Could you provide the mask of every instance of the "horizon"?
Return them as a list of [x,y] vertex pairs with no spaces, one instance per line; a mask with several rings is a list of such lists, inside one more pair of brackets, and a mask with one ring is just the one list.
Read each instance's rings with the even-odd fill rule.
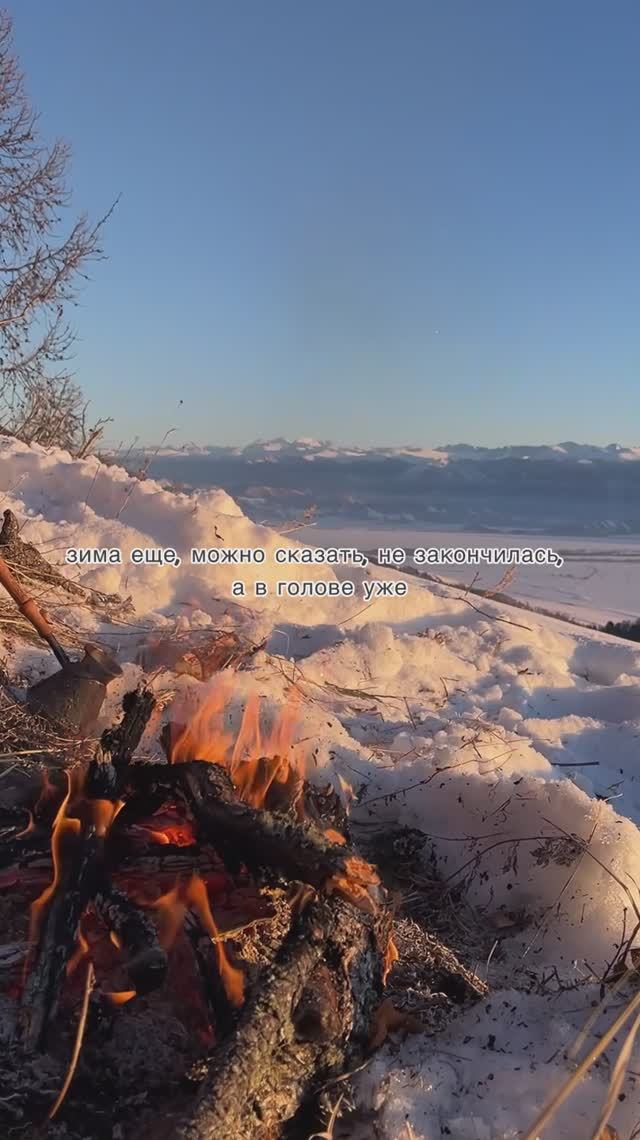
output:
[[[213,448],[243,449],[256,445],[266,445],[278,442],[314,446],[329,446],[341,449],[355,448],[361,450],[403,450],[445,451],[456,448],[468,448],[489,450],[537,448],[557,449],[568,446],[626,451],[640,450],[640,443],[621,443],[612,439],[602,443],[592,440],[564,439],[552,441],[540,441],[500,442],[488,445],[461,439],[438,444],[409,442],[395,443],[376,442],[368,445],[351,440],[341,441],[334,438],[324,438],[308,436],[258,436],[242,441],[216,442],[210,441],[202,443],[189,439],[181,443],[173,443],[167,434],[166,441],[142,442],[136,437],[132,442],[118,441],[118,449],[123,450],[148,450],[152,448],[183,449],[190,447],[206,449]],[[116,448],[115,439],[106,438],[103,442],[103,447]]]
[[358,438],[367,447],[383,434],[395,447],[416,433],[431,438],[473,438],[493,447],[503,438],[621,438],[640,411],[637,260],[640,157],[635,146],[640,12],[627,0],[611,10],[591,0],[516,6],[505,0],[426,5],[409,0],[396,9],[379,0],[306,6],[283,0],[266,7],[254,0],[232,6],[195,0],[179,18],[168,0],[115,1],[106,9],[71,0],[54,6],[25,0],[14,11],[15,46],[45,138],[66,137],[73,149],[73,206],[98,217],[122,194],[104,235],[106,261],[94,266],[73,318],[79,334],[75,371],[96,415],[115,416],[114,434],[162,436],[167,426],[224,440],[279,434]]

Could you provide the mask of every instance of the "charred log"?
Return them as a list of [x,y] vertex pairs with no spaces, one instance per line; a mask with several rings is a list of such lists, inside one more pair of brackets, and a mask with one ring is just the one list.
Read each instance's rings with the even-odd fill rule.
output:
[[201,840],[214,848],[230,872],[237,871],[242,865],[261,875],[269,868],[285,877],[319,887],[332,877],[348,874],[350,861],[354,856],[353,850],[345,845],[330,841],[316,824],[293,820],[289,817],[254,808],[240,800],[226,771],[218,765],[199,760],[175,765],[132,765],[127,779],[137,797],[118,817],[117,824],[129,823],[136,808],[142,814],[145,804],[147,815],[150,802],[157,809],[172,796],[182,800],[195,819]]
[[43,923],[29,968],[23,993],[19,1018],[19,1037],[25,1052],[45,1050],[49,1025],[57,1010],[67,965],[74,949],[82,913],[95,891],[97,870],[102,841],[92,827],[83,835],[74,838],[70,851],[62,861],[53,893],[43,905]]
[[115,800],[119,798],[120,790],[133,754],[138,746],[156,704],[155,697],[149,689],[141,687],[125,694],[122,702],[123,716],[120,724],[103,732],[97,752],[90,764],[87,776],[87,793],[94,798],[101,798]]
[[168,962],[166,951],[159,944],[155,925],[149,917],[129,899],[125,893],[104,879],[97,888],[92,900],[94,909],[111,933],[116,936],[126,956],[126,970],[132,984],[138,994],[146,994],[159,987],[165,979]]
[[380,1001],[383,987],[383,955],[380,947],[388,935],[388,918],[364,916],[345,902],[317,900],[297,920],[270,968],[243,1009],[235,1032],[214,1053],[210,1071],[191,1114],[177,1125],[172,1140],[234,1140],[241,1135],[256,1140],[275,1135],[318,1084],[360,1061],[367,1052],[374,1012]]

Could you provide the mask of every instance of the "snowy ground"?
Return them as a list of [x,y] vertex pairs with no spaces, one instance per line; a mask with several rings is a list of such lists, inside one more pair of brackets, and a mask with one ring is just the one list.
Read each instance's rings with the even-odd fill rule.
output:
[[[267,643],[248,670],[235,677],[229,715],[237,724],[245,698],[256,692],[274,712],[293,690],[298,699],[298,754],[320,778],[351,784],[359,798],[358,817],[407,824],[428,832],[438,868],[463,888],[480,921],[497,930],[515,911],[523,917],[524,929],[501,940],[500,952],[476,966],[493,990],[487,1002],[465,1014],[438,1037],[416,1036],[385,1046],[356,1082],[361,1102],[379,1108],[376,1135],[383,1140],[435,1140],[445,1134],[461,1140],[506,1140],[525,1135],[541,1106],[571,1069],[564,1056],[599,999],[598,979],[640,914],[640,784],[638,762],[640,727],[640,646],[580,630],[564,622],[485,601],[480,615],[456,591],[388,572],[339,568],[338,577],[362,583],[377,578],[409,582],[406,597],[361,598],[278,598],[273,590],[277,579],[336,581],[332,568],[295,566],[284,572],[270,560],[275,547],[297,544],[249,521],[223,491],[174,496],[151,481],[135,482],[122,470],[4,442],[0,446],[2,508],[11,507],[23,525],[23,536],[60,563],[68,546],[120,547],[126,560],[122,566],[66,568],[66,573],[99,590],[131,595],[137,611],[129,624],[90,630],[96,619],[72,601],[60,614],[68,625],[95,633],[118,649],[126,675],[113,689],[107,716],[139,673],[135,657],[150,629],[175,632],[229,627]],[[590,1138],[606,1090],[617,1047],[611,1046],[604,1060],[580,1086],[545,1135],[570,1140]],[[191,546],[264,547],[268,559],[262,567],[190,566]],[[612,1118],[622,1140],[628,1140],[640,1117],[640,1097],[630,1076]],[[128,565],[132,547],[174,547],[185,559],[180,567]],[[230,598],[231,583],[239,578],[264,580],[272,588],[266,598]],[[164,676],[157,679],[196,703],[210,686]],[[37,649],[24,649],[21,664],[32,676],[56,665]],[[583,1053],[612,1018],[619,994],[588,1031]]]
[[[506,592],[514,598],[590,624],[603,624],[609,620],[637,619],[640,614],[640,541],[632,538],[548,538],[543,535],[478,534],[455,531],[439,531],[368,527],[336,528],[328,526],[321,520],[318,526],[302,528],[296,535],[300,540],[327,546],[352,544],[364,550],[380,547],[399,546],[410,550],[420,546],[473,548],[494,547],[550,547],[564,558],[563,567],[539,566],[520,566]],[[471,583],[490,589],[500,580],[505,567],[483,565],[453,569],[426,567],[438,575],[466,587]]]

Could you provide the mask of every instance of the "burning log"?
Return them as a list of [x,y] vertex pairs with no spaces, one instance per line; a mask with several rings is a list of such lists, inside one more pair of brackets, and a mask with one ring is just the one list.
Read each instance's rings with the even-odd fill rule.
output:
[[92,906],[127,955],[126,968],[133,987],[138,994],[145,994],[160,986],[166,976],[168,961],[166,952],[159,944],[156,928],[151,919],[120,890],[104,880],[93,894]]
[[[56,870],[53,884],[38,901],[41,908],[47,908],[26,979],[19,1018],[19,1036],[24,1050],[28,1052],[43,1050],[46,1046],[48,1027],[57,1010],[65,971],[75,945],[82,913],[94,893],[97,861],[102,842],[93,827],[79,836],[75,828],[67,830],[60,826],[57,838],[58,847],[54,857]],[[71,830],[76,839],[72,847],[72,856],[61,848]],[[72,824],[78,821],[60,819],[60,823]]]
[[230,871],[238,870],[242,864],[261,875],[268,869],[287,878],[318,887],[334,884],[339,891],[348,879],[364,904],[376,894],[378,877],[367,873],[368,866],[346,844],[327,837],[316,824],[293,820],[288,816],[254,808],[240,800],[227,772],[219,765],[198,760],[174,765],[132,765],[127,776],[136,798],[129,803],[118,818],[118,823],[129,822],[137,810],[148,814],[150,803],[156,810],[172,796],[181,799],[194,816],[201,839],[216,850]]
[[241,1012],[235,1032],[222,1043],[214,1053],[209,1073],[192,1112],[177,1125],[171,1140],[235,1140],[241,1136],[265,1140],[292,1117],[303,1099],[320,1083],[360,1061],[367,1052],[374,1014],[383,990],[383,945],[388,938],[390,921],[388,915],[368,916],[343,901],[317,899],[298,917],[269,970]]
[[[117,786],[141,737],[155,703],[148,689],[127,693],[123,701],[124,716],[119,726],[103,733],[100,748],[90,766],[87,778],[79,797],[79,817],[67,815],[75,784],[71,773],[67,773],[68,789],[55,820],[52,839],[54,880],[32,907],[32,939],[35,943],[24,988],[19,1019],[19,1037],[26,1053],[46,1048],[48,1027],[57,1010],[65,971],[76,944],[82,913],[101,887],[103,908],[107,908],[103,871],[105,838],[114,816]],[[149,930],[130,912],[114,903],[107,910],[113,922],[117,919],[142,958],[128,965],[138,971],[143,981],[163,967],[156,948],[150,942]]]

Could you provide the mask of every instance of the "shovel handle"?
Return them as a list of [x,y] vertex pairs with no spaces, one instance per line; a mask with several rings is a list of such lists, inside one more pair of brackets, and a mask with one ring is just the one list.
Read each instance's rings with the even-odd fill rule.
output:
[[4,559],[0,555],[0,583],[16,603],[23,614],[31,623],[39,634],[50,646],[61,665],[68,665],[70,661],[69,657],[56,638],[52,626],[44,617],[35,601],[20,584],[16,579]]

